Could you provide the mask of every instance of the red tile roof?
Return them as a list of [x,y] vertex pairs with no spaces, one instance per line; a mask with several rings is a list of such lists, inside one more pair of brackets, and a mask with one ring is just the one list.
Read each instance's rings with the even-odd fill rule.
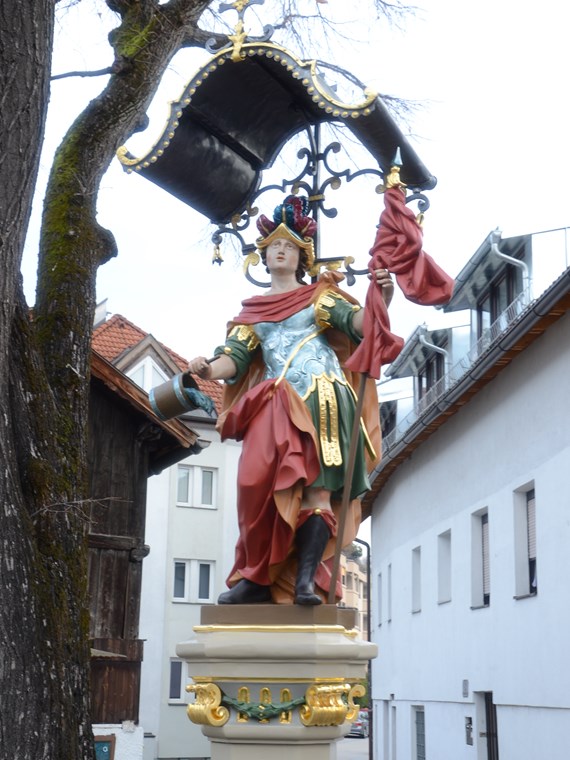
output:
[[[93,335],[93,348],[102,356],[110,362],[114,362],[123,352],[134,347],[142,340],[148,336],[146,332],[132,323],[121,315],[117,314],[95,328]],[[221,411],[222,394],[223,386],[217,381],[203,380],[195,376],[198,387],[214,401],[218,415]],[[186,371],[188,361],[160,342],[162,347],[168,354],[180,371]]]

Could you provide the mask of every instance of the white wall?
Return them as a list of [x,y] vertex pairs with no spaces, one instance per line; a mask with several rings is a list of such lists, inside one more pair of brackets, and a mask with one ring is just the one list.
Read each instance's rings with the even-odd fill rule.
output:
[[142,757],[143,745],[143,731],[141,727],[136,725],[131,721],[126,721],[121,724],[97,724],[93,726],[93,731],[95,736],[104,736],[115,735],[115,760],[138,760]]
[[192,426],[202,440],[210,440],[210,445],[199,454],[188,457],[179,464],[218,469],[218,483],[216,508],[176,507],[177,465],[149,480],[147,507],[146,542],[152,547],[149,556],[144,560],[140,636],[146,639],[142,675],[140,721],[145,733],[155,735],[145,739],[145,760],[157,758],[204,758],[210,756],[210,745],[198,727],[190,722],[186,715],[185,703],[169,703],[170,659],[176,657],[176,645],[192,636],[192,627],[200,622],[200,604],[172,601],[174,559],[195,559],[215,562],[214,600],[226,588],[225,580],[233,564],[235,543],[237,539],[237,522],[235,500],[237,469],[241,445],[231,441],[222,444],[212,425],[192,422]]
[[[373,663],[373,697],[398,707],[397,757],[410,758],[410,704],[425,704],[428,757],[447,758],[477,757],[476,748],[465,745],[464,717],[474,712],[474,692],[492,691],[498,708],[500,757],[534,760],[540,756],[555,760],[568,758],[566,726],[570,725],[570,696],[565,675],[570,671],[570,653],[566,633],[570,624],[570,606],[567,602],[570,585],[570,520],[568,509],[570,478],[570,415],[568,402],[570,355],[570,315],[564,316],[434,434],[399,467],[380,494],[374,508],[372,530],[372,600],[378,600],[378,573],[385,585],[391,564],[392,588],[392,620],[386,621],[386,588],[381,589],[384,611],[380,620],[377,604],[373,606],[373,639],[379,644],[380,656]],[[513,492],[532,483],[536,491],[538,595],[515,601]],[[491,583],[490,607],[471,610],[471,514],[485,507],[489,514]],[[446,604],[437,604],[437,535],[451,529],[452,600]],[[422,612],[411,614],[412,549],[421,546]],[[377,730],[377,758],[396,760],[379,752],[384,738]],[[537,732],[546,740],[550,749],[537,751]],[[462,698],[463,679],[469,681],[468,698]],[[547,724],[555,734],[545,737]]]

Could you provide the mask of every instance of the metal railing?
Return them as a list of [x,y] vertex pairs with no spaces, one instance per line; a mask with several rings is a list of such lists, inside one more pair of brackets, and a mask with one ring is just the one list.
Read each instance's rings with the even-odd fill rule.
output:
[[382,447],[383,453],[387,452],[399,441],[418,419],[422,417],[429,409],[436,405],[445,394],[454,387],[469,370],[497,341],[501,336],[523,313],[530,303],[530,290],[524,290],[516,298],[483,333],[466,354],[454,365],[415,402],[414,407],[395,427],[390,433],[383,438]]

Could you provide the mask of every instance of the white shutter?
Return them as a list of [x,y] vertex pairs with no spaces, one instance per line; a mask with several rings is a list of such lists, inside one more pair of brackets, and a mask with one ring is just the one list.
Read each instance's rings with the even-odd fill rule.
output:
[[481,515],[481,529],[482,561],[483,583],[483,595],[486,596],[490,594],[490,573],[489,550],[489,535],[488,514]]
[[527,492],[527,518],[528,540],[528,559],[536,559],[536,524],[535,501],[535,495],[534,490]]

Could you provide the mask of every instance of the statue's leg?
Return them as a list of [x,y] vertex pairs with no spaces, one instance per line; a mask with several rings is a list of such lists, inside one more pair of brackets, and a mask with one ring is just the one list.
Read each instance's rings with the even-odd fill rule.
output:
[[326,510],[331,511],[330,498],[330,492],[321,488],[309,488],[304,491],[303,505],[302,509],[310,509],[313,513],[296,532],[295,541],[298,565],[294,600],[296,604],[305,605],[317,605],[322,603],[321,598],[314,592],[314,581],[315,573],[331,534],[329,528],[320,513]]

